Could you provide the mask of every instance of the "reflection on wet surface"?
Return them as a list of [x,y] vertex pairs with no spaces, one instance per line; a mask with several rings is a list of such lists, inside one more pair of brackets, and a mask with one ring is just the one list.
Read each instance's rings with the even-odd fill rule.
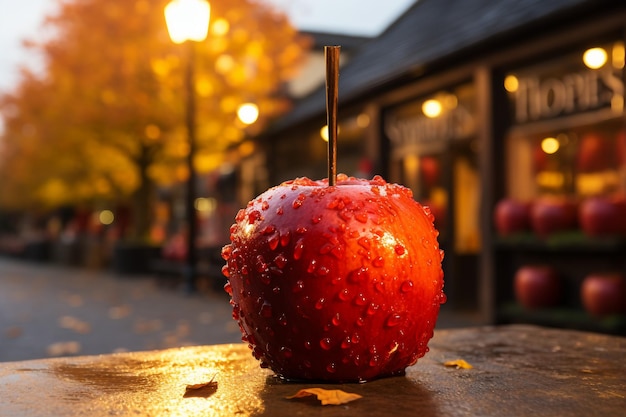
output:
[[[62,401],[73,404],[76,409],[76,415],[80,414],[79,409],[88,407],[105,408],[113,415],[139,414],[144,415],[162,415],[166,409],[168,416],[224,416],[228,415],[249,416],[263,411],[263,404],[257,394],[266,380],[250,374],[252,368],[257,375],[258,363],[249,360],[249,352],[225,349],[208,351],[197,348],[187,348],[158,352],[92,357],[87,360],[59,361],[46,372],[69,384],[58,393]],[[205,388],[198,389],[199,395],[187,395],[186,386],[207,383],[213,379],[219,383],[217,390],[210,387],[212,393],[208,394]]]

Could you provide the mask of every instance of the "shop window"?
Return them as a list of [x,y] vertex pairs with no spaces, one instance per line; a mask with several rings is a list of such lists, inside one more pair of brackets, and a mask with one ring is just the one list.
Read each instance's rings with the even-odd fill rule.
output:
[[476,138],[475,111],[475,89],[473,84],[469,83],[428,95],[397,106],[387,111],[384,118],[384,129],[390,144],[390,160],[389,179],[411,188],[416,200],[430,207],[436,219],[435,224],[439,231],[441,240],[446,247],[453,246],[456,254],[475,253],[480,250],[479,214],[480,188],[476,154],[473,144]]
[[623,122],[624,106],[623,70],[624,66],[624,42],[613,42],[582,50],[549,62],[512,72],[505,78],[504,87],[509,93],[511,113],[514,124],[506,140],[507,193],[509,197],[528,201],[547,195],[565,196],[578,199],[598,195],[611,195],[626,192],[626,135]]

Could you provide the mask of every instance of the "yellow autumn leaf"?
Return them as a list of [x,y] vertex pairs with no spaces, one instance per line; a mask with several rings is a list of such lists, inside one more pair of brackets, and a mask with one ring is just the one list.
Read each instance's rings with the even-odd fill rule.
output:
[[295,394],[285,398],[290,399],[301,398],[315,395],[322,405],[338,405],[343,404],[362,398],[362,396],[354,393],[350,393],[340,390],[328,390],[320,388],[309,388],[305,389],[302,389]]
[[458,359],[456,360],[452,360],[444,362],[444,366],[449,367],[455,367],[458,369],[471,369],[474,367],[463,359]]

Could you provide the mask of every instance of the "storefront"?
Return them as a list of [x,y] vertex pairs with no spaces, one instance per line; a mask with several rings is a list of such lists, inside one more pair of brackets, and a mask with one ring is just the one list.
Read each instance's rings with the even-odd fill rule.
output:
[[[608,225],[609,233],[591,233],[583,228],[580,213],[587,200],[606,198],[626,208],[626,126],[624,107],[624,44],[626,29],[626,5],[620,2],[576,0],[540,3],[546,13],[533,1],[498,2],[482,5],[485,10],[461,11],[438,26],[432,26],[427,18],[451,5],[466,7],[463,2],[423,0],[416,4],[396,25],[371,44],[342,70],[340,81],[340,128],[361,117],[362,124],[350,134],[339,131],[339,169],[358,174],[358,160],[366,160],[373,173],[412,188],[416,199],[432,207],[446,255],[444,262],[448,308],[478,310],[488,322],[526,322],[626,334],[626,317],[623,313],[597,314],[590,312],[583,301],[583,280],[593,273],[626,276],[626,221]],[[325,144],[319,140],[319,130],[325,122],[323,88],[299,104],[290,116],[296,121],[266,136],[271,183],[301,174],[325,177]],[[516,274],[524,266],[551,267],[560,281],[552,304],[534,308],[525,304],[515,287]],[[525,211],[522,226],[503,233],[494,217],[502,200],[516,201]],[[484,17],[487,9],[494,20],[509,19],[513,12],[521,20],[506,27],[493,22],[494,33],[488,34],[465,17],[468,12]],[[570,221],[546,217],[533,228],[533,211],[552,212],[552,204],[558,199]],[[402,49],[407,63],[402,69],[379,62],[386,52],[393,56],[394,48]],[[417,42],[410,56],[405,39],[418,36],[442,47],[438,55]],[[454,46],[475,35],[481,40],[464,48]],[[380,70],[380,82],[374,83],[367,75]],[[606,61],[588,62],[594,54]],[[606,228],[601,219],[595,230]],[[536,18],[525,16],[532,9]],[[342,90],[349,96],[341,102]]]

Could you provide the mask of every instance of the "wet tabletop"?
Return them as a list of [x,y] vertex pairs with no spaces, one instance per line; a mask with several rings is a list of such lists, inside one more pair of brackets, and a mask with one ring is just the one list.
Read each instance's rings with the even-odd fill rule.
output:
[[[437,331],[430,345],[431,351],[414,366],[409,368],[405,376],[382,379],[363,384],[287,383],[273,377],[271,371],[260,369],[245,345],[218,345],[154,351],[0,363],[0,417],[46,416],[186,416],[422,416],[622,416],[626,405],[626,338],[571,331],[517,325],[513,326],[471,328]],[[348,404],[323,406],[314,399],[285,399],[301,388],[340,389],[364,396]],[[186,396],[186,385],[205,383],[214,378],[218,385]],[[445,361],[462,359],[472,365],[473,369],[460,369],[443,365]]]

